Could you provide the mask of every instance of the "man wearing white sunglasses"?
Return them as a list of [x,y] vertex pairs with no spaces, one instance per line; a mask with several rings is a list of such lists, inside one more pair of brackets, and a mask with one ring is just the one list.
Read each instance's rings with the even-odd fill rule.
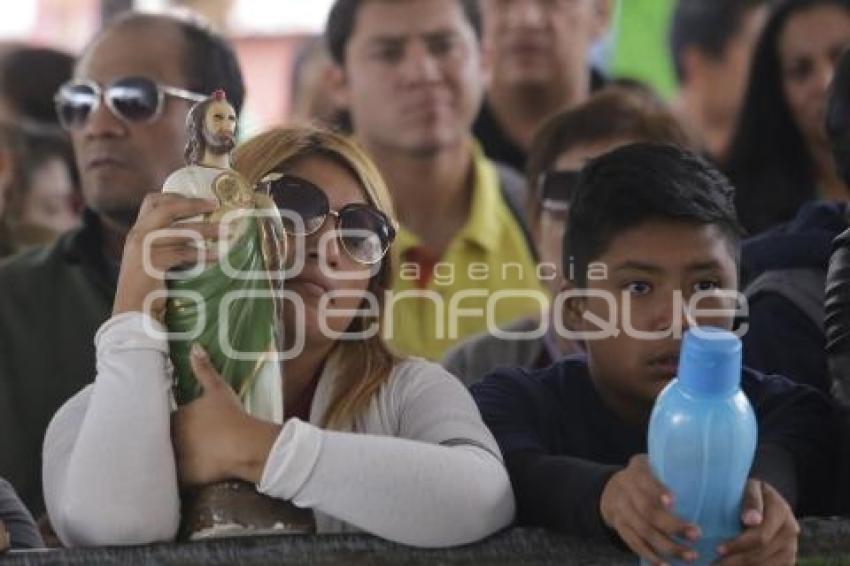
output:
[[110,312],[125,238],[147,193],[159,191],[168,174],[184,165],[185,123],[191,104],[218,88],[224,89],[237,112],[245,95],[240,70],[233,50],[225,40],[197,24],[165,16],[130,14],[108,24],[88,45],[77,62],[73,79],[58,90],[55,99],[58,117],[72,137],[86,208],[82,228],[64,235],[54,246],[22,254],[0,268],[0,475],[9,480],[36,517],[43,512],[40,476],[40,453],[44,432],[55,410],[95,376],[94,333]]

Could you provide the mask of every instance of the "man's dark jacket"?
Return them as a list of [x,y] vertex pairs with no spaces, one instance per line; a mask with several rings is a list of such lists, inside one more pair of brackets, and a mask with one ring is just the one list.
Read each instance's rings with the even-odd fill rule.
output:
[[99,220],[88,210],[81,228],[63,235],[54,245],[29,251],[6,260],[0,266],[0,476],[11,482],[26,505],[38,517],[44,510],[41,485],[41,452],[45,431],[53,415],[65,401],[94,379],[95,373],[95,350],[93,341],[97,328],[109,317],[115,292],[116,269],[109,266],[102,252]]
[[847,204],[821,201],[804,205],[792,221],[744,242],[742,249],[742,285],[749,300],[749,329],[743,337],[745,365],[763,372],[783,375],[805,384],[812,385],[829,395],[830,383],[825,352],[824,313],[824,294],[826,273],[833,241],[847,226]]

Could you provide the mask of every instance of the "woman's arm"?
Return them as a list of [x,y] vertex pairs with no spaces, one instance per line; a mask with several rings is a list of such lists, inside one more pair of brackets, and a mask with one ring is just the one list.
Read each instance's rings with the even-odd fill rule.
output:
[[509,479],[495,441],[487,430],[469,394],[456,379],[434,364],[407,362],[389,385],[393,390],[389,397],[377,400],[398,415],[398,437],[327,431],[294,419],[285,425],[270,453],[258,486],[262,493],[291,500],[299,506],[310,507],[386,539],[417,546],[430,547],[450,546],[476,541],[508,525],[514,516],[514,502]]
[[178,487],[170,433],[170,383],[167,366],[167,343],[148,334],[146,327],[165,331],[160,324],[136,311],[114,317],[102,326],[96,337],[98,373],[95,382],[67,402],[54,417],[48,428],[44,444],[43,471],[45,501],[52,524],[62,542],[71,546],[144,543],[172,539],[176,534],[180,520]]

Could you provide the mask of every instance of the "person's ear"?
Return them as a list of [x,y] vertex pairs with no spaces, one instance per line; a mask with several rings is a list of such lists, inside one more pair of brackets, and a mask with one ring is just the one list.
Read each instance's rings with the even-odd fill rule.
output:
[[563,278],[560,292],[568,298],[564,299],[562,316],[564,324],[567,329],[574,332],[579,332],[584,330],[585,320],[584,314],[586,309],[586,297],[575,293],[578,288],[574,282]]
[[350,104],[350,91],[348,77],[343,66],[335,63],[332,63],[326,67],[324,71],[325,75],[323,83],[329,86],[331,100],[336,107],[345,110],[349,110]]
[[608,32],[612,20],[613,10],[613,4],[612,0],[594,0],[594,7],[593,29],[592,40],[596,41],[602,38]]

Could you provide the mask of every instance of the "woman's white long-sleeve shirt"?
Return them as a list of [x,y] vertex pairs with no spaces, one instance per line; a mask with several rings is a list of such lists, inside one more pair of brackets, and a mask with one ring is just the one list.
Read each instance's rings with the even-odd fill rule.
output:
[[[452,546],[478,540],[509,524],[514,516],[514,497],[496,442],[483,423],[474,402],[459,381],[437,365],[416,359],[400,362],[349,432],[333,432],[316,427],[328,407],[335,377],[344,367],[344,360],[331,359],[320,377],[308,422],[289,419],[274,444],[257,487],[260,492],[315,510],[319,533],[360,529],[393,541],[424,547]],[[52,526],[66,545],[137,544],[174,539],[181,519],[178,481],[170,431],[170,417],[173,406],[167,342],[146,330],[165,331],[159,323],[139,313],[125,313],[106,322],[96,335],[97,375],[95,382],[68,401],[55,415],[46,433],[43,458],[44,495]]]

